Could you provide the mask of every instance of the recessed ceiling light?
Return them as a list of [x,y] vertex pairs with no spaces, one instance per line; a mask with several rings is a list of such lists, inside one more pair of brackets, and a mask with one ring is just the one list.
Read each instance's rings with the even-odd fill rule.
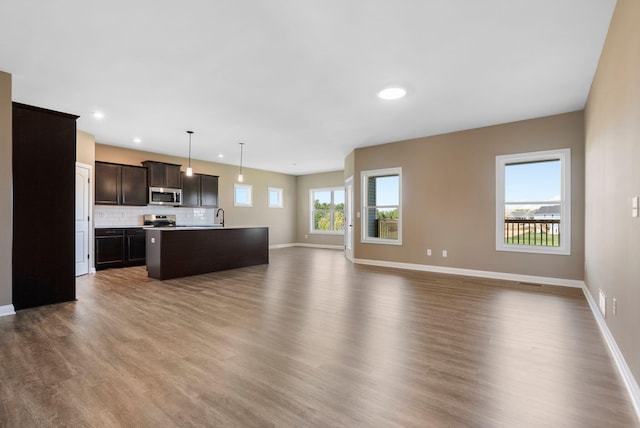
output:
[[103,112],[99,111],[94,111],[92,114],[95,119],[103,119],[105,116]]
[[388,87],[377,93],[378,97],[384,100],[394,100],[402,98],[406,95],[406,89],[399,87]]
[[134,139],[133,137],[133,142],[137,144],[141,143],[142,142],[141,138],[135,137]]
[[225,156],[221,153],[217,155],[218,158],[222,158]]

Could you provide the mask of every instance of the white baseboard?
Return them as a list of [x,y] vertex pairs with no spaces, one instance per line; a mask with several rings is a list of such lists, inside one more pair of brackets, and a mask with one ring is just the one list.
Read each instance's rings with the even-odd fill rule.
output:
[[513,281],[523,282],[537,284],[552,285],[576,288],[583,288],[585,281],[559,278],[537,276],[487,271],[448,267],[385,261],[362,259],[354,259],[355,263],[359,264],[386,267],[449,274]]
[[11,315],[15,315],[15,310],[13,305],[12,304],[8,305],[0,306],[0,317],[5,316]]
[[269,248],[270,250],[273,249],[287,248],[296,246],[296,244],[294,243],[290,243],[286,244],[280,244],[270,245]]
[[322,248],[323,249],[345,250],[343,245],[330,245],[320,244],[298,243],[289,243],[287,244],[277,244],[269,246],[269,249],[274,249],[294,247]]
[[585,284],[583,291],[593,314],[621,375],[631,399],[637,417],[640,422],[640,388],[631,371],[626,361],[604,319],[599,309],[597,304],[586,285]]
[[344,250],[344,245],[332,245],[320,244],[300,243],[295,243],[294,246],[313,248],[331,249],[336,250]]

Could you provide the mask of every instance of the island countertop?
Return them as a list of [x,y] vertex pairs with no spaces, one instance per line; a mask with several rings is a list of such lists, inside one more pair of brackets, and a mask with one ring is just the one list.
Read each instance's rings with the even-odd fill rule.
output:
[[162,280],[206,273],[242,267],[269,263],[268,236],[268,227],[203,227],[195,226],[193,227],[159,227],[146,229],[146,260],[148,276],[154,278]]

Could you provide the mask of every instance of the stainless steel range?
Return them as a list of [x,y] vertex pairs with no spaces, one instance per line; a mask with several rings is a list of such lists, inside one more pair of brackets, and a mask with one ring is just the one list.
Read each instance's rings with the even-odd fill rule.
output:
[[144,226],[149,227],[176,227],[176,215],[171,214],[163,215],[151,214],[147,214],[143,216],[144,220]]

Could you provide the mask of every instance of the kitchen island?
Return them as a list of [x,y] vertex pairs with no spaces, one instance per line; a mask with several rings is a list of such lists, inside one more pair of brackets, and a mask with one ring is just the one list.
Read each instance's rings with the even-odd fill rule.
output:
[[269,263],[268,236],[268,227],[160,227],[146,229],[146,264],[149,277],[162,280],[249,266]]

